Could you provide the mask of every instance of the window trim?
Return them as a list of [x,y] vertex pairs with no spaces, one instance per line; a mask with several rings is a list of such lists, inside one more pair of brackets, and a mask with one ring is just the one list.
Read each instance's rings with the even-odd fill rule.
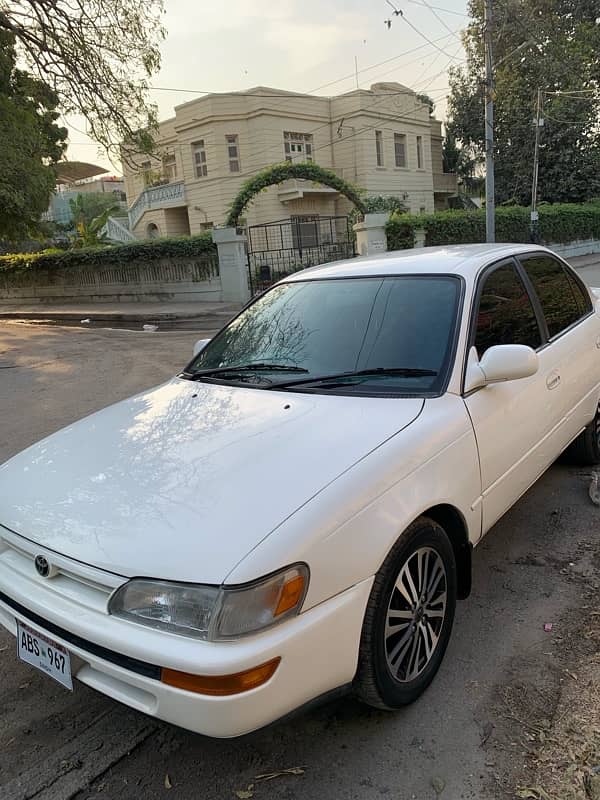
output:
[[[523,273],[523,277],[539,305],[540,312],[542,316],[545,333],[545,343],[542,349],[553,343],[569,332],[594,313],[594,303],[587,287],[579,277],[574,269],[565,261],[557,255],[550,251],[542,250],[535,250],[523,253],[519,253],[514,256],[519,268]],[[521,260],[533,257],[541,257],[541,256],[550,258],[556,262],[560,266],[568,281],[571,276],[589,298],[592,307],[585,315],[581,316],[567,327],[563,329],[558,333],[551,337],[541,302],[533,285]],[[573,295],[576,304],[577,306],[577,298]]]
[[417,166],[417,170],[424,170],[424,150],[423,135],[416,135],[416,144]]
[[534,351],[538,353],[546,347],[548,343],[546,323],[537,294],[532,293],[532,288],[527,275],[522,272],[521,266],[516,257],[512,255],[503,257],[483,267],[478,274],[469,312],[469,322],[464,350],[460,393],[463,398],[468,397],[486,387],[478,387],[469,392],[465,392],[465,382],[469,356],[471,349],[474,345],[477,318],[483,287],[488,276],[503,266],[512,265],[523,284],[534,310],[540,335],[541,345]]

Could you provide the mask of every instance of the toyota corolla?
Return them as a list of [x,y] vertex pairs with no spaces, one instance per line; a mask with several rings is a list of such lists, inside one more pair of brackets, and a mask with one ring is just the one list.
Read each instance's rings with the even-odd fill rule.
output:
[[411,251],[320,266],[290,276],[254,300],[211,341],[199,342],[192,360],[174,379],[85,418],[20,453],[0,467],[0,622],[16,636],[18,657],[70,689],[74,678],[142,712],[211,736],[228,737],[249,732],[319,698],[347,690],[378,708],[399,709],[424,692],[440,665],[451,634],[456,602],[470,593],[472,547],[567,447],[585,464],[600,461],[600,317],[594,296],[565,262],[544,248],[524,245],[473,245]]

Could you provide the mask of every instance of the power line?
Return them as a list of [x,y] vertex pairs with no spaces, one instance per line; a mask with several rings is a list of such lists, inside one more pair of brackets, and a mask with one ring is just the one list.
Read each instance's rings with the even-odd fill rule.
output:
[[[427,48],[428,44],[422,44],[376,63],[358,70],[359,74],[365,73],[403,57]],[[216,94],[231,94],[228,92],[215,92],[212,90],[205,90],[171,87],[151,86],[150,89],[157,91],[164,91],[188,93],[192,93],[197,95]],[[288,96],[292,97],[296,94],[314,94],[319,91],[346,80],[354,79],[356,73],[353,72],[319,86],[306,92],[292,93]],[[252,94],[241,91],[234,94],[250,96],[281,97],[278,95],[263,94],[257,93]],[[450,35],[445,35],[436,39],[432,40],[431,46],[435,47],[437,42],[442,42],[449,39]],[[455,35],[457,31],[451,33]]]
[[456,32],[454,32],[440,16],[435,9],[435,7],[429,4],[426,0],[422,0],[422,5],[429,10],[445,29],[450,32],[451,35],[460,40],[460,38]]
[[425,0],[408,0],[408,2],[424,7],[432,8],[436,10],[441,12],[459,16],[469,19],[469,15],[455,10],[442,7],[435,5],[430,5],[426,4]]
[[[396,7],[390,0],[386,0],[387,4],[393,9],[393,14],[397,17],[402,18],[416,34],[422,37],[426,42],[448,57],[451,55],[441,48],[425,34],[416,27],[406,16],[404,12]],[[391,27],[391,23],[388,26],[389,29]]]

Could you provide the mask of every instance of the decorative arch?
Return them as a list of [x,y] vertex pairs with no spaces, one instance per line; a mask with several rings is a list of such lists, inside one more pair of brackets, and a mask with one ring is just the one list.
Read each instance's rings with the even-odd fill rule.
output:
[[366,208],[361,198],[357,187],[341,178],[332,171],[310,162],[299,163],[285,162],[268,167],[245,181],[231,204],[228,216],[225,223],[226,227],[235,227],[238,223],[240,217],[247,206],[257,194],[272,185],[279,184],[291,178],[301,179],[323,184],[336,190],[342,194],[362,213],[366,213]]

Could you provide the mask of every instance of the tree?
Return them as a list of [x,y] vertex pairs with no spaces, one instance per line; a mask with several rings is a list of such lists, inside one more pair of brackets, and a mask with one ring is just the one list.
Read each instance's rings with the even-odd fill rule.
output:
[[469,194],[478,189],[481,179],[476,173],[477,167],[477,160],[469,151],[466,147],[461,147],[457,141],[453,126],[447,123],[442,150],[443,166],[444,172],[457,174],[458,178],[459,186],[466,190]]
[[64,150],[67,131],[55,123],[59,116],[56,112],[57,98],[53,91],[43,82],[16,68],[16,55],[13,35],[0,29],[0,237],[15,241],[35,233],[42,213],[47,210],[50,196],[55,184],[56,175],[53,166],[60,158]]
[[152,148],[152,132],[156,124],[156,108],[147,103],[148,79],[159,70],[160,62],[159,44],[165,36],[161,22],[163,10],[162,0],[11,0],[0,0],[0,31],[8,32],[14,37],[17,52],[32,73],[49,85],[55,94],[63,112],[81,114],[86,118],[90,136],[109,151],[117,152],[119,142],[128,141],[137,152],[149,152]]
[[101,235],[101,231],[110,216],[121,209],[113,195],[106,193],[79,193],[76,198],[68,200],[73,218],[73,225],[75,229],[75,236],[73,240],[73,247],[92,246],[102,244],[107,237]]
[[[600,108],[600,30],[597,0],[494,0],[494,59],[496,67],[495,117],[496,193],[498,202],[530,203],[535,129],[533,124],[538,87],[544,90],[544,125],[541,131],[539,182],[539,200],[579,202],[600,195],[600,129],[598,123]],[[483,0],[470,0],[469,9],[473,19],[464,34],[468,65],[450,71],[451,92],[448,110],[451,130],[464,152],[464,158],[481,165],[484,154],[484,103]]]
[[416,99],[425,105],[429,106],[429,113],[431,117],[434,113],[435,109],[435,105],[433,100],[430,96],[425,93],[416,94]]
[[88,224],[94,219],[101,215],[107,209],[114,211],[120,209],[114,194],[110,193],[96,192],[90,192],[88,193],[79,193],[76,197],[69,200],[69,204],[73,219],[74,226],[81,223]]

